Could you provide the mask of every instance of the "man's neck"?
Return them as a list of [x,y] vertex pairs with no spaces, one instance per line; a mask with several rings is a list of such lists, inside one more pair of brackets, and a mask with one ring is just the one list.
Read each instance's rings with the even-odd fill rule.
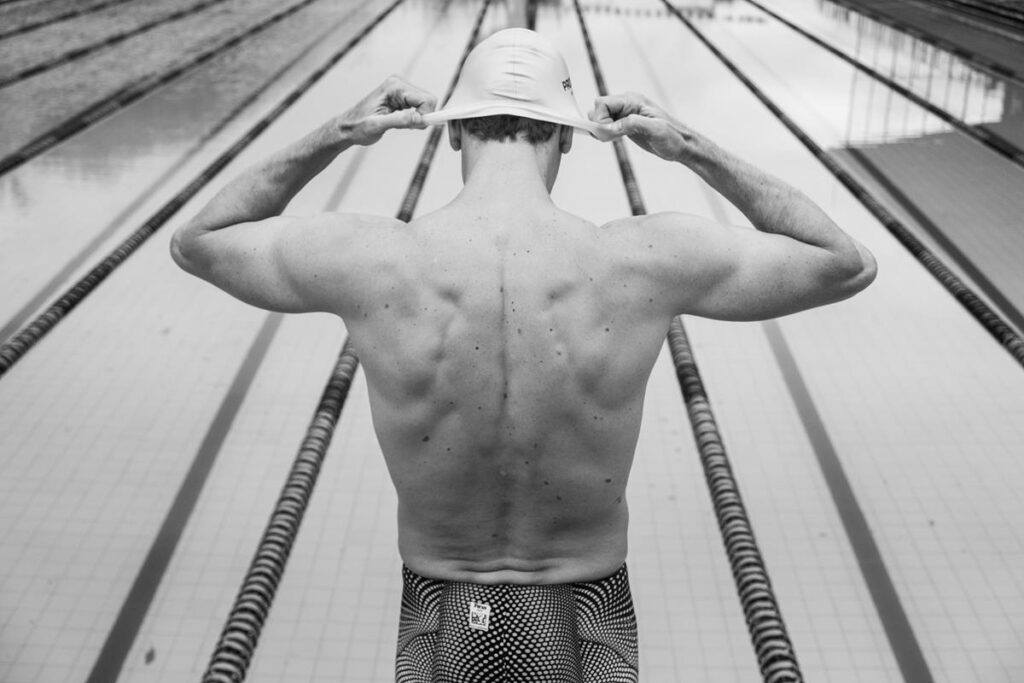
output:
[[461,200],[479,203],[519,206],[523,207],[551,203],[549,189],[545,175],[545,151],[525,143],[509,143],[489,142],[475,144],[473,149],[468,149],[464,167],[465,185],[459,196]]

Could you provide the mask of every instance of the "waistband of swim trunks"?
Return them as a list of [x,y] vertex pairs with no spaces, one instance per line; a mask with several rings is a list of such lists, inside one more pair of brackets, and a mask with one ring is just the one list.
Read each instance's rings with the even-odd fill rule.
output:
[[[513,585],[527,587],[533,585],[540,587],[559,585],[582,586],[598,586],[607,583],[611,583],[623,579],[628,579],[627,563],[623,563],[620,568],[611,574],[603,578],[566,584],[496,584],[497,585]],[[433,582],[447,584],[456,584],[460,583],[483,586],[495,584],[489,584],[470,582],[462,582],[428,577],[418,574],[403,563],[402,568],[403,579],[407,582],[411,580],[419,583],[426,582]]]

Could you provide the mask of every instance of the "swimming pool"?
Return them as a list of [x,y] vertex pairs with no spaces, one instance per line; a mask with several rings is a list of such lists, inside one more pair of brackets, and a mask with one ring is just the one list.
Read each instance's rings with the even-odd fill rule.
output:
[[[761,324],[684,319],[692,349],[804,677],[810,681],[1014,681],[1024,677],[1024,539],[1016,526],[1024,506],[1024,376],[1014,355],[881,222],[763,103],[768,100],[922,244],[1014,334],[1020,334],[1022,238],[1018,225],[1024,174],[1011,149],[1022,142],[1019,84],[836,3],[799,0],[759,3],[876,73],[875,77],[748,2],[692,2],[678,10],[733,66],[733,72],[660,0],[581,4],[607,89],[642,91],[714,140],[803,189],[879,258],[878,281],[851,301]],[[241,4],[225,31],[260,30],[198,62],[219,43],[205,38],[156,70],[196,63],[37,154],[27,154],[0,177],[0,319],[7,342],[30,330],[0,377],[0,679],[7,681],[151,681],[201,677],[342,347],[344,327],[327,315],[279,316],[247,307],[178,271],[166,254],[169,232],[234,173],[352,102],[393,71],[439,94],[447,89],[484,5],[480,0],[309,2],[276,20],[284,6]],[[250,680],[390,680],[399,595],[393,494],[372,432],[362,377],[356,374],[248,675]],[[629,496],[632,518],[630,565],[639,617],[643,681],[749,681],[760,676],[668,347],[652,377]],[[429,132],[409,130],[343,156],[294,201],[292,211],[426,212],[444,203],[459,187],[458,158],[443,144],[428,162],[414,206],[406,202]],[[597,222],[633,211],[613,148],[578,136],[553,193],[557,204]],[[689,173],[626,147],[645,210],[682,210],[742,224],[743,217]],[[579,101],[590,102],[598,91],[573,2],[543,2],[534,21],[567,55]],[[30,326],[141,226],[153,232],[96,283]],[[93,82],[83,58],[0,89],[1,96],[31,112],[27,91],[37,77]],[[481,34],[529,19],[522,5],[495,1],[482,13]],[[182,21],[214,24],[204,8],[84,58],[115,60],[119,50]],[[978,130],[1006,140],[1002,151],[967,134],[915,98]],[[107,38],[161,19],[152,15],[130,27],[103,25]],[[63,25],[57,22],[2,41],[34,39]],[[23,143],[49,131],[22,123]],[[115,7],[67,21],[98,21]]]

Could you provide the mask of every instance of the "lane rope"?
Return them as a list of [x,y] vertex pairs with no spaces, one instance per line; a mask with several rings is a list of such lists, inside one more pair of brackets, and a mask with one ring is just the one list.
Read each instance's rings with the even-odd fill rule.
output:
[[357,369],[359,360],[347,339],[329,381],[324,390],[313,418],[255,553],[202,679],[203,683],[239,683],[244,680],[278,587],[332,437]]
[[[350,340],[346,339],[333,372],[329,380],[295,461],[229,614],[202,683],[239,683],[244,680],[289,558],[350,387],[360,362]],[[410,222],[438,146],[443,127],[435,126],[431,130],[396,217],[404,222]],[[444,99],[450,96],[470,50],[475,45],[491,0],[484,0],[466,46]]]
[[394,0],[391,4],[330,57],[325,63],[306,78],[267,114],[258,121],[235,143],[212,162],[182,190],[155,212],[150,218],[29,324],[0,346],[0,378],[41,339],[179,210],[321,78],[399,5],[406,0]]
[[890,212],[858,181],[816,143],[763,92],[688,19],[666,0],[660,0],[722,63],[818,160],[925,268],[995,339],[1024,369],[1024,340],[1005,321],[1002,316],[976,295],[972,289],[957,276],[900,221]]
[[[671,322],[668,341],[684,401],[686,405],[719,528],[754,651],[765,683],[799,683],[803,678],[762,555],[757,545],[752,526],[741,497],[738,483],[732,471],[721,434],[710,404],[680,315]],[[613,142],[632,215],[645,215],[646,209],[622,138]],[[605,96],[608,92],[579,2],[573,0],[599,93]]]

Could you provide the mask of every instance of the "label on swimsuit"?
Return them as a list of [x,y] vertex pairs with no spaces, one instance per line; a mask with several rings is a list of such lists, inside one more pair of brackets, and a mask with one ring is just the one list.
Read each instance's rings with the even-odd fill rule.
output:
[[469,615],[468,626],[472,629],[488,631],[491,614],[491,608],[489,604],[469,601]]

